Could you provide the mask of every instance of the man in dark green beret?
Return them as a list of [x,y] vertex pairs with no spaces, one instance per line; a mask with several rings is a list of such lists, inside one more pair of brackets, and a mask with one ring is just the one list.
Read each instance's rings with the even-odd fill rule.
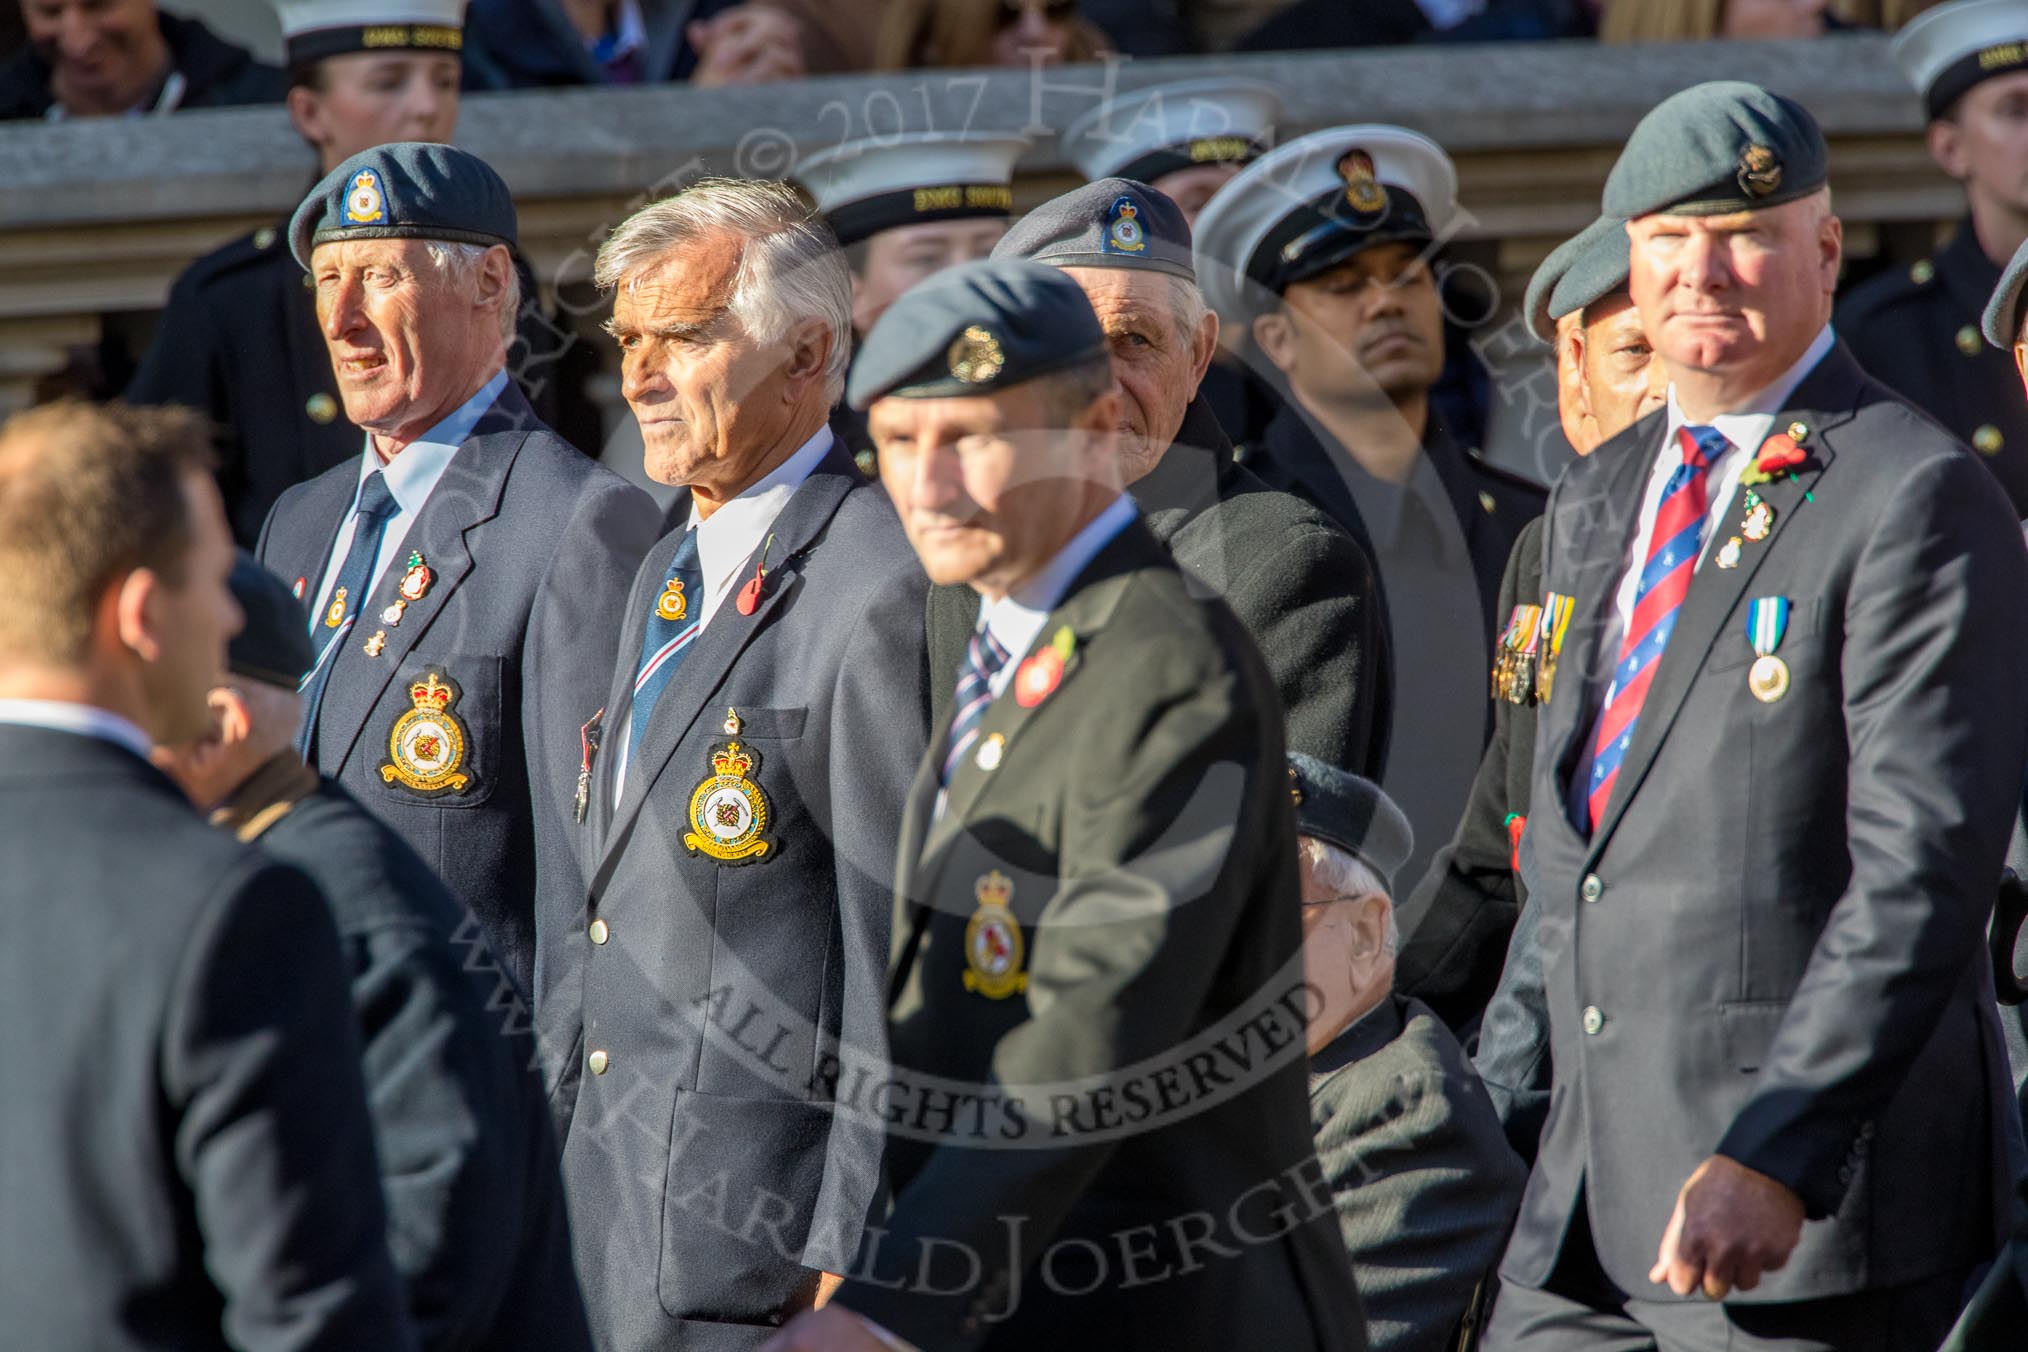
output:
[[[1250,638],[1222,601],[1198,601],[1121,490],[1116,447],[1121,414],[1104,332],[1080,288],[1056,268],[994,259],[952,268],[900,297],[873,330],[851,377],[850,402],[869,409],[884,482],[931,580],[973,587],[982,599],[951,719],[921,765],[904,820],[889,980],[889,1053],[871,1106],[886,1120],[892,1209],[830,1305],[786,1327],[772,1349],[1124,1347],[1363,1349],[1364,1322],[1307,1130],[1294,823],[1274,686]],[[1248,1074],[1192,1079],[1186,1069],[1213,1029],[1250,1060]]]
[[2028,751],[2028,712],[2017,674],[2028,654],[2028,561],[2007,499],[1973,454],[1865,373],[1829,328],[1843,232],[1830,207],[1824,137],[1803,107],[1751,84],[1718,81],[1675,94],[1642,119],[1607,181],[1603,211],[1629,220],[1631,296],[1671,382],[1669,402],[1565,471],[1545,514],[1538,726],[1524,859],[1541,916],[1552,1083],[1550,1105],[1484,1344],[1492,1350],[1672,1347],[1930,1349],[1950,1326],[1969,1278],[2010,1233],[2013,1111],[1984,936]]

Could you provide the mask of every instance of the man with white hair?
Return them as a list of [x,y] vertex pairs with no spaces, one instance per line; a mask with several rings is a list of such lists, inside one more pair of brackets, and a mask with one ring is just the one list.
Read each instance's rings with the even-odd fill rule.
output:
[[621,347],[623,391],[641,426],[649,476],[679,488],[671,532],[647,555],[627,601],[610,692],[582,696],[589,811],[578,831],[586,884],[569,897],[543,897],[537,1023],[554,1074],[577,1256],[598,1344],[608,1352],[759,1345],[786,1316],[819,1300],[849,1266],[878,1195],[883,1132],[877,1119],[852,1120],[832,1105],[861,1091],[840,1069],[883,1058],[890,906],[902,808],[928,740],[922,617],[927,584],[887,497],[863,476],[826,424],[850,359],[851,280],[833,235],[784,184],[714,179],[640,210],[601,247],[595,277],[615,295],[610,331]]
[[316,666],[306,681],[300,748],[311,766],[337,781],[400,834],[476,913],[491,946],[524,992],[533,979],[535,894],[544,875],[575,870],[570,829],[581,757],[578,707],[603,691],[626,585],[657,529],[653,501],[577,452],[538,419],[504,369],[516,315],[515,212],[504,182],[479,159],[449,146],[399,142],[360,153],[325,178],[292,218],[289,247],[314,280],[320,320],[348,419],[367,431],[362,456],[285,492],[264,525],[257,556],[309,605]]
[[1393,991],[1399,936],[1392,897],[1395,872],[1410,855],[1413,834],[1404,813],[1372,782],[1298,753],[1288,756],[1296,815],[1305,976],[1309,999],[1310,1110],[1314,1139],[1367,1314],[1369,1344],[1377,1352],[1439,1352],[1449,1348],[1500,1252],[1526,1180],[1526,1168],[1506,1140],[1492,1103],[1453,1034],[1427,1006]]

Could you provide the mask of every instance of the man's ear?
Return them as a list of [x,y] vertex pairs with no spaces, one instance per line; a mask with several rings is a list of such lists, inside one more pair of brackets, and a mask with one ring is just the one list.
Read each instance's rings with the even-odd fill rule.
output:
[[1218,315],[1207,308],[1201,321],[1192,337],[1192,356],[1191,393],[1194,397],[1218,348],[1220,321]]
[[1380,956],[1386,942],[1387,922],[1392,906],[1385,897],[1375,893],[1363,897],[1351,907],[1352,949],[1353,956],[1360,961],[1370,961]]
[[504,304],[515,269],[511,252],[503,245],[493,245],[486,250],[477,273],[477,301],[484,308],[495,309]]
[[1827,212],[1818,224],[1818,246],[1820,250],[1820,268],[1826,296],[1835,293],[1842,260],[1842,243],[1843,239],[1842,220],[1834,214]]
[[804,387],[813,379],[821,381],[830,360],[834,337],[827,322],[813,317],[798,322],[789,334],[789,359],[783,371],[788,378],[783,401],[793,403],[802,397]]
[[208,704],[211,714],[212,729],[208,738],[222,747],[234,746],[246,741],[253,730],[253,718],[249,705],[241,691],[230,685],[213,688],[208,697]]
[[145,663],[159,660],[162,650],[160,638],[163,623],[159,614],[163,592],[160,576],[152,569],[138,567],[109,589],[104,604],[111,609],[110,620],[117,641]]
[[1262,352],[1285,376],[1292,375],[1296,360],[1294,322],[1288,310],[1284,307],[1255,318],[1252,325],[1252,333],[1256,344]]

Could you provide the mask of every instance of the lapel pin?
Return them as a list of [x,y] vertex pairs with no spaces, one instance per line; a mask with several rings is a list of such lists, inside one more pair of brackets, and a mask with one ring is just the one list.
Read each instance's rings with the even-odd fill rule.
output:
[[347,588],[341,585],[336,587],[327,608],[324,620],[326,627],[337,628],[342,624],[346,612]]
[[1744,498],[1746,514],[1739,529],[1746,541],[1757,543],[1766,539],[1771,533],[1776,518],[1773,507],[1757,493],[1749,491]]
[[756,574],[743,585],[737,597],[736,608],[742,616],[751,616],[759,606],[767,572],[766,563],[774,537],[771,532],[764,544]]
[[302,600],[305,591],[307,582],[307,577],[299,576],[295,581],[292,588],[292,593],[295,599]]
[[1742,541],[1740,536],[1732,536],[1720,549],[1715,560],[1717,567],[1721,569],[1734,569],[1740,565],[1742,554]]
[[407,604],[405,600],[398,599],[381,612],[381,622],[390,627],[398,626],[404,613]]
[[742,731],[743,721],[734,708],[728,708],[727,714],[722,726],[725,733],[730,736],[737,736]]
[[366,642],[363,649],[366,656],[377,658],[385,651],[386,640],[384,631],[376,631]]
[[976,754],[975,762],[980,770],[990,772],[998,768],[1003,758],[1006,739],[1004,734],[996,732],[983,739]]
[[399,589],[399,595],[405,602],[417,602],[424,598],[434,581],[434,575],[419,551],[411,551]]

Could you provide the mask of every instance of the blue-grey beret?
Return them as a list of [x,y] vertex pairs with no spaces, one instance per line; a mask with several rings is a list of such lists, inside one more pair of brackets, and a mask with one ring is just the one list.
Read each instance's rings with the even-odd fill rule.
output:
[[376,147],[349,158],[323,179],[297,209],[288,228],[291,251],[300,265],[309,270],[312,250],[323,243],[357,239],[418,238],[470,244],[515,246],[518,216],[506,184],[484,160],[449,145],[401,141]]
[[1369,866],[1393,893],[1396,873],[1413,853],[1413,830],[1403,811],[1376,783],[1303,753],[1289,752],[1288,761],[1298,832],[1343,849]]
[[1524,312],[1531,332],[1545,342],[1554,342],[1556,322],[1625,286],[1629,276],[1629,243],[1622,218],[1602,217],[1552,250],[1533,275],[1526,293]]
[[1982,330],[1989,344],[2004,350],[2012,350],[2020,334],[2021,311],[2020,307],[2024,286],[2028,286],[2028,244],[2024,244],[2016,252],[2003,274],[1985,309],[1982,321]]
[[249,551],[239,549],[229,579],[230,592],[244,614],[244,625],[228,644],[227,663],[230,672],[294,692],[315,661],[308,633],[308,612],[283,581],[259,563]]
[[1086,267],[1154,270],[1194,281],[1191,230],[1180,208],[1165,194],[1134,180],[1116,177],[1099,179],[1040,205],[1016,223],[994,248],[994,259],[1025,259],[1058,267]]
[[1755,85],[1736,81],[1715,81],[1697,85],[1669,97],[1645,115],[1627,141],[1605,184],[1602,213],[1629,219],[1663,211],[1684,215],[1721,215],[1776,206],[1805,197],[1826,184],[1829,152],[1817,122],[1802,105]]
[[849,378],[848,403],[862,410],[881,397],[947,397],[989,394],[1087,362],[1104,359],[1108,351],[1103,331],[1082,288],[1055,268],[1018,259],[986,259],[946,269],[905,292],[887,308],[861,345]]

